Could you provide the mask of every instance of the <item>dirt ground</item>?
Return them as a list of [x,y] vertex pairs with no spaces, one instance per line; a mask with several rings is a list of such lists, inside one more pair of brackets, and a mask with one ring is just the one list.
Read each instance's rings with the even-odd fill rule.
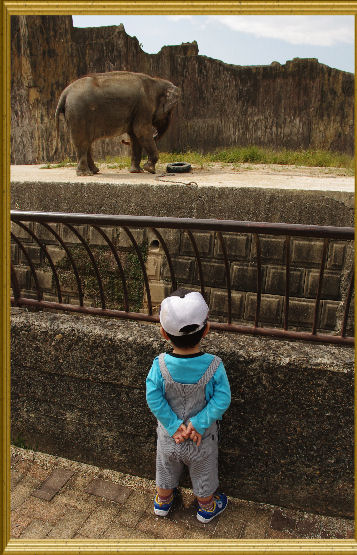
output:
[[228,164],[212,164],[203,168],[193,165],[190,173],[165,174],[166,164],[157,164],[157,174],[142,173],[136,174],[129,173],[128,169],[111,168],[104,164],[99,164],[100,172],[93,176],[76,176],[75,167],[71,166],[49,169],[42,165],[17,165],[11,166],[11,181],[17,181],[24,182],[28,181],[61,182],[115,182],[119,184],[136,183],[154,184],[160,182],[180,183],[189,186],[259,187],[266,188],[326,190],[354,192],[354,178],[349,171],[342,168],[323,168],[279,165],[247,164],[241,164],[238,168]]

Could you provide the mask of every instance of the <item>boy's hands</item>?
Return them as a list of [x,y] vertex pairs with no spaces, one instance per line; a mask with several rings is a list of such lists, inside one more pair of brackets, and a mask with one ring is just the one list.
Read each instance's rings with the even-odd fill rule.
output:
[[186,439],[190,439],[196,443],[197,447],[200,445],[202,439],[202,435],[196,431],[191,422],[190,421],[187,427],[183,423],[172,436],[176,444],[183,443]]
[[202,435],[196,431],[191,422],[190,421],[186,429],[185,437],[186,439],[190,438],[192,440],[196,443],[197,447],[200,445],[202,439]]
[[185,441],[186,437],[187,428],[186,427],[184,424],[181,424],[177,430],[172,436],[175,441],[176,444],[179,444]]

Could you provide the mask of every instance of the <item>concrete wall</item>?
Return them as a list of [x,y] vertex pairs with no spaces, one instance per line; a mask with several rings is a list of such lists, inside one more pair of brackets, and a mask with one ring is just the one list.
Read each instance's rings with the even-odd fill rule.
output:
[[[159,144],[159,150],[214,150],[218,147],[256,145],[278,148],[311,148],[353,153],[354,75],[328,67],[313,59],[295,59],[282,66],[275,62],[268,66],[234,66],[200,55],[197,42],[173,46],[164,46],[158,54],[150,55],[143,52],[136,37],[126,35],[123,25],[100,28],[74,29],[71,16],[11,16],[11,157],[14,164],[42,162],[48,160],[53,149],[55,136],[54,115],[60,93],[70,82],[88,73],[121,70],[141,72],[168,79],[181,88],[183,97],[175,114],[172,127]],[[95,156],[118,155],[128,151],[117,138],[98,141],[95,145]],[[62,123],[59,159],[75,154],[66,129]]]
[[[232,390],[232,404],[222,420],[220,443],[220,478],[222,490],[237,497],[325,514],[353,517],[353,352],[351,348],[298,343],[211,332],[202,344],[203,350],[217,354],[224,360]],[[153,479],[155,464],[155,421],[145,404],[145,379],[153,358],[160,352],[170,348],[161,338],[157,326],[153,325],[50,313],[34,313],[13,309],[11,332],[12,366],[11,392],[12,441],[20,439],[34,449]]]

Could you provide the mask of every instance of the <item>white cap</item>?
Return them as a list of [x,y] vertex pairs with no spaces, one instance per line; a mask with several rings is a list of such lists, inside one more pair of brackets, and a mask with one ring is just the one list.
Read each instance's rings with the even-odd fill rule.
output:
[[[200,292],[187,292],[178,290],[178,294],[167,297],[162,301],[160,311],[160,322],[164,330],[169,334],[175,336],[179,336],[188,335],[197,332],[203,328],[207,320],[209,308]],[[189,325],[194,325],[198,326],[194,330],[185,333],[179,330]]]

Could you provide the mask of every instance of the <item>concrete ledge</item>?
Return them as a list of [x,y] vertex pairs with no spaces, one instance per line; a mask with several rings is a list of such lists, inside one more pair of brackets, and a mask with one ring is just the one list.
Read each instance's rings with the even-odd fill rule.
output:
[[[57,170],[60,175],[56,176],[56,170],[37,170],[34,175],[29,166],[28,178],[16,179],[14,170],[11,183],[11,208],[23,210],[66,212],[143,215],[222,219],[230,219],[244,221],[259,221],[338,226],[352,226],[354,221],[354,203],[353,178],[310,178],[311,182],[306,188],[300,183],[304,181],[303,175],[295,177],[293,188],[285,188],[284,182],[279,181],[272,183],[269,175],[255,175],[253,187],[248,175],[231,172],[223,177],[194,174],[183,177],[174,176],[173,181],[197,181],[198,185],[167,183],[157,181],[155,177],[138,174],[117,174],[113,176],[102,175],[97,181],[92,177],[75,177],[73,168]],[[318,181],[327,190],[314,190],[314,181]],[[345,179],[351,180],[351,186],[345,187],[338,184]],[[332,181],[334,185],[334,190],[328,190]],[[42,172],[51,172],[46,178]],[[65,180],[65,172],[70,173]],[[289,176],[285,176],[289,182]]]
[[[221,431],[220,471],[222,488],[229,494],[256,501],[327,514],[351,517],[353,513],[353,354],[352,348],[296,343],[228,334],[211,333],[204,341],[202,349],[218,354],[224,361],[232,388],[232,403],[222,422]],[[34,449],[115,470],[153,479],[155,463],[155,421],[145,404],[145,379],[153,358],[169,346],[161,338],[155,325],[49,313],[33,313],[14,308],[12,319],[12,439],[21,438]]]

